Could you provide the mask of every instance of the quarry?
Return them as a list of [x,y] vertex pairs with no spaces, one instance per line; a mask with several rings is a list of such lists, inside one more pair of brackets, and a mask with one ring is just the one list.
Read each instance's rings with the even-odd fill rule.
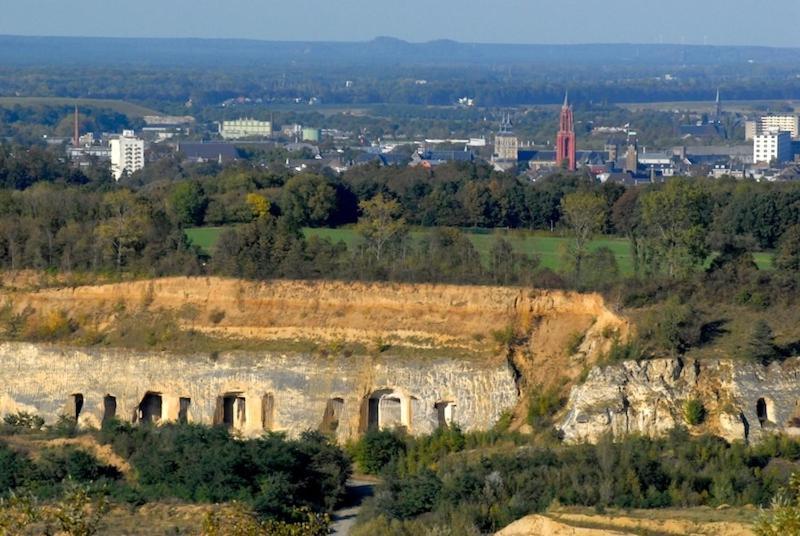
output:
[[765,366],[728,359],[703,360],[671,358],[603,364],[602,359],[611,346],[629,335],[630,323],[598,295],[505,287],[277,281],[255,283],[221,278],[170,278],[98,285],[33,285],[20,278],[3,281],[4,308],[45,324],[57,313],[95,332],[119,330],[118,319],[137,310],[172,316],[180,329],[228,342],[219,350],[159,346],[123,347],[119,345],[10,341],[0,344],[0,414],[26,412],[40,415],[50,424],[63,416],[76,419],[80,427],[99,427],[111,417],[130,423],[190,422],[225,426],[245,438],[278,431],[294,437],[306,430],[319,430],[346,442],[373,428],[402,428],[413,434],[428,434],[440,427],[455,425],[466,431],[488,430],[507,414],[514,428],[526,432],[525,415],[531,388],[560,388],[567,402],[555,419],[558,432],[566,442],[597,442],[605,433],[618,437],[632,432],[657,437],[677,426],[687,426],[682,412],[687,400],[702,400],[707,417],[690,431],[712,433],[730,440],[757,441],[771,432],[800,433],[799,358]]

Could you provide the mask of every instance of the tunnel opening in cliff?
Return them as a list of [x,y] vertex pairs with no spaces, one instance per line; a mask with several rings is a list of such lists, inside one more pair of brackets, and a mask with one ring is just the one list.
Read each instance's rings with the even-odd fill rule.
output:
[[179,400],[178,423],[184,424],[188,423],[188,414],[191,404],[191,398],[187,397],[180,397]]
[[117,404],[116,397],[109,394],[104,396],[103,403],[103,417],[102,422],[105,423],[112,419],[116,418]]
[[262,398],[262,429],[265,431],[272,431],[274,428],[274,423],[275,401],[273,393],[265,393]]
[[231,429],[238,429],[244,427],[246,420],[246,400],[241,393],[227,393],[217,399],[217,410],[215,413],[215,424],[224,426]]
[[763,427],[768,421],[768,408],[766,400],[763,398],[758,398],[756,405],[756,414],[761,427]]
[[79,393],[71,394],[68,406],[68,411],[67,415],[77,421],[80,415],[83,408],[84,402],[84,398],[83,394]]
[[319,429],[324,433],[335,433],[338,428],[344,406],[344,399],[336,397],[328,400],[323,415],[322,422]]
[[161,421],[163,406],[163,401],[161,393],[147,392],[144,396],[138,407],[138,421],[144,423],[157,423]]
[[409,428],[409,409],[403,407],[409,404],[407,397],[393,389],[378,389],[368,396],[362,406],[360,431],[401,428]]
[[434,404],[437,422],[439,428],[447,428],[453,425],[454,421],[456,404],[451,401],[441,401]]

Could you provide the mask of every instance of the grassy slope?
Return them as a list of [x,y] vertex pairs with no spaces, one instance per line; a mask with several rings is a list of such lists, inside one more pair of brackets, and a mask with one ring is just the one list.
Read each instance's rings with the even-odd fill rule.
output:
[[120,100],[75,98],[47,97],[0,97],[0,107],[8,107],[17,105],[24,106],[40,105],[61,106],[72,106],[77,105],[83,107],[89,107],[110,109],[130,117],[141,117],[147,115],[162,115],[157,111],[132,103]]
[[[543,266],[557,271],[561,269],[561,251],[569,242],[568,238],[554,234],[521,230],[499,230],[482,233],[469,233],[468,235],[485,262],[494,242],[499,235],[510,241],[516,251],[529,254],[534,253],[540,257]],[[593,240],[591,249],[607,247],[613,252],[622,273],[631,275],[633,267],[629,244],[626,239],[614,237],[604,237]],[[343,241],[351,248],[359,239],[355,230],[351,228],[307,228],[303,230],[307,236],[317,236],[335,241]],[[220,227],[187,228],[186,233],[192,243],[210,253],[224,227]],[[754,258],[761,269],[771,269],[771,252],[757,252]],[[423,229],[412,231],[412,236],[416,241],[430,231]]]

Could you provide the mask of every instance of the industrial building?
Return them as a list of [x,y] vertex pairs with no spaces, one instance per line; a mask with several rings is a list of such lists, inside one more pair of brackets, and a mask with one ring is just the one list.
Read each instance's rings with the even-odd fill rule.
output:
[[272,121],[262,121],[251,119],[239,119],[237,120],[224,121],[220,124],[219,133],[223,139],[263,138],[268,138],[272,136]]

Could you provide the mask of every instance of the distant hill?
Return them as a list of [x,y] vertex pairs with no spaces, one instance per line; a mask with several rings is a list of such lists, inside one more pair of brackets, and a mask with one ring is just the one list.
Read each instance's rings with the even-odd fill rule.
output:
[[368,42],[301,42],[213,39],[166,39],[0,36],[0,63],[7,66],[64,65],[217,66],[246,67],[256,65],[273,64],[322,65],[333,61],[343,65],[353,64],[434,65],[578,64],[627,65],[732,65],[745,63],[772,64],[800,63],[800,48],[778,48],[743,46],[720,46],[629,44],[531,45],[461,43],[447,40],[413,43],[389,37],[380,37]]

